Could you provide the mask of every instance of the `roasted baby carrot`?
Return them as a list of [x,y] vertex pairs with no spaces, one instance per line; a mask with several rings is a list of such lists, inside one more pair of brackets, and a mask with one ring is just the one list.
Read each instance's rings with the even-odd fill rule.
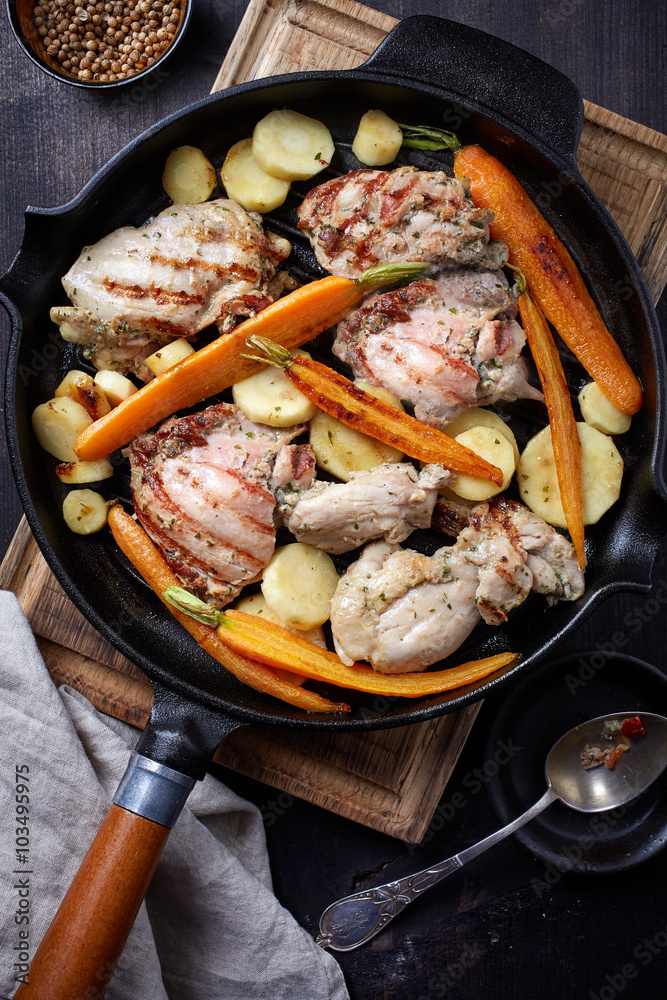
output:
[[633,415],[640,407],[642,400],[641,386],[602,319],[570,254],[512,173],[494,157],[477,145],[468,145],[457,151],[454,158],[454,175],[469,178],[472,199],[477,207],[491,209],[495,215],[490,227],[491,237],[504,241],[509,247],[511,263],[521,269],[531,292],[547,318],[590,375],[597,381],[608,399],[622,412]]
[[303,285],[244,321],[230,333],[214,340],[157,377],[88,427],[76,440],[75,451],[81,460],[96,460],[125,445],[159,421],[179,410],[194,405],[258,371],[262,365],[241,356],[241,352],[248,337],[253,334],[268,335],[290,349],[303,345],[339,321],[370,292],[386,286],[423,277],[426,265],[412,262],[382,266],[365,272],[359,280],[332,276]]
[[287,349],[263,337],[253,336],[248,339],[248,346],[260,352],[255,358],[260,357],[276,367],[282,368],[298,389],[319,408],[348,426],[387,444],[418,460],[428,463],[439,463],[451,470],[490,480],[498,485],[502,485],[503,479],[502,472],[475,453],[433,427],[428,426],[400,410],[372,396],[340,374],[313,359],[302,355],[292,356]]
[[555,463],[562,505],[567,525],[575,550],[580,568],[585,566],[581,446],[570,396],[561,360],[550,330],[542,312],[522,281],[523,289],[518,299],[520,315],[528,343],[539,374],[550,422]]
[[109,512],[109,523],[114,538],[122,551],[179,622],[195,639],[199,645],[231,673],[248,686],[310,712],[349,712],[349,706],[341,703],[334,703],[314,692],[309,691],[278,676],[268,667],[246,655],[236,652],[227,644],[223,644],[216,633],[216,629],[180,612],[162,596],[167,589],[178,585],[178,581],[157,549],[141,526],[119,504],[115,504]]
[[518,658],[516,654],[507,652],[439,671],[419,673],[382,674],[363,664],[344,665],[335,653],[317,646],[274,623],[233,609],[222,613],[180,588],[172,588],[163,595],[163,599],[173,602],[178,610],[192,615],[199,621],[208,625],[217,625],[220,641],[243,656],[251,655],[267,665],[346,688],[377,694],[410,698],[439,693],[472,683],[512,663]]

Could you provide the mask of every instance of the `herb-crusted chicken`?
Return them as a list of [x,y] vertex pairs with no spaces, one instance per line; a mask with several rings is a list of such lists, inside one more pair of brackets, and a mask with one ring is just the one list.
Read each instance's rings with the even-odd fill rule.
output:
[[336,651],[345,664],[367,659],[377,671],[388,673],[420,670],[454,653],[481,619],[492,625],[505,621],[510,611],[524,601],[531,589],[552,599],[576,600],[583,593],[584,581],[571,542],[520,504],[500,497],[467,510],[439,499],[437,516],[464,526],[454,545],[444,547],[429,556],[378,541],[369,544],[339,583],[331,604],[331,622]]
[[142,228],[122,227],[84,250],[61,281],[73,306],[55,308],[50,312],[64,339],[84,345],[84,352],[99,369],[114,369],[139,375],[143,380],[151,377],[142,360],[172,338],[192,336],[213,323],[223,332],[230,330],[238,318],[254,314],[279,296],[291,281],[276,269],[292,250],[289,241],[263,231],[260,216],[247,212],[233,200],[217,199],[198,205],[171,205]]
[[360,169],[323,183],[310,191],[298,209],[299,227],[308,236],[318,261],[325,269],[334,274],[355,278],[371,267],[405,261],[423,261],[432,263],[435,268],[457,265],[466,265],[498,269],[507,261],[507,249],[504,244],[490,243],[488,226],[492,216],[491,211],[474,208],[465,183],[440,171],[421,171],[411,166],[403,166],[391,171]]
[[416,417],[426,423],[441,427],[466,408],[490,404],[500,399],[542,398],[541,393],[530,385],[521,351],[525,343],[525,333],[515,320],[516,306],[502,272],[455,269],[373,297],[339,324],[333,350],[337,356],[351,365],[356,377],[383,386],[414,405]]
[[278,492],[279,506],[285,524],[298,540],[309,543],[330,553],[344,553],[359,547],[372,539],[382,538],[391,543],[400,543],[416,529],[430,526],[438,489],[447,484],[451,474],[441,466],[427,466],[420,472],[410,463],[384,463],[372,469],[355,472],[347,483],[314,482],[305,492]]

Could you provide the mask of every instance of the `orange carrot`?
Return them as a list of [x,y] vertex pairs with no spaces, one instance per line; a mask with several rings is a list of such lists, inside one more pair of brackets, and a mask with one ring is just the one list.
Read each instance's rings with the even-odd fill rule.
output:
[[466,473],[502,485],[502,472],[474,452],[435,428],[427,425],[402,411],[374,397],[338,373],[313,359],[302,355],[292,356],[286,349],[263,337],[252,336],[248,341],[249,347],[256,348],[269,363],[281,368],[300,391],[319,408],[348,426],[387,444],[418,460],[428,463],[440,463],[453,471]]
[[277,676],[271,669],[247,656],[234,651],[217,636],[215,628],[197,621],[188,615],[180,612],[161,596],[167,589],[178,585],[178,581],[144,530],[123,508],[119,503],[109,510],[109,524],[115,540],[126,556],[179,622],[212,657],[244,683],[255,689],[310,712],[349,712],[349,705],[336,703]]
[[312,643],[265,619],[232,609],[221,613],[180,588],[173,588],[162,596],[180,610],[192,615],[199,621],[213,625],[217,622],[220,640],[241,655],[252,656],[274,668],[286,669],[296,674],[363,692],[410,698],[439,693],[474,682],[514,662],[518,657],[510,651],[436,672],[383,674],[362,663],[345,666],[336,654]]
[[472,198],[477,207],[491,209],[495,215],[490,227],[491,237],[504,241],[509,247],[511,263],[520,268],[526,278],[528,286],[545,315],[587,371],[599,384],[607,398],[622,412],[633,415],[640,407],[642,400],[641,386],[602,319],[571,256],[513,174],[494,157],[477,145],[463,146],[454,156],[454,174],[469,179]]
[[159,421],[181,409],[195,405],[261,369],[262,365],[240,356],[247,337],[253,334],[270,335],[273,339],[291,349],[301,346],[338,322],[370,292],[385,286],[422,277],[424,273],[424,264],[410,263],[384,266],[368,270],[358,281],[338,276],[330,276],[300,287],[244,321],[230,333],[214,340],[154,379],[87,428],[76,441],[75,450],[80,460],[96,460],[125,445]]
[[583,569],[585,564],[581,446],[569,392],[561,360],[543,313],[528,291],[524,290],[519,296],[518,302],[522,323],[539,375],[549,416],[556,469],[563,509],[579,565]]

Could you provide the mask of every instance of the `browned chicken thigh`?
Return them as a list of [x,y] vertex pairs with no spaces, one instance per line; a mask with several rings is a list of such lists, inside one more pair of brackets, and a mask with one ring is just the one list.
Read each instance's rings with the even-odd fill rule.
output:
[[456,269],[443,272],[433,279],[422,279],[390,292],[375,295],[338,325],[333,352],[352,366],[356,377],[385,387],[414,405],[416,417],[426,423],[441,427],[468,407],[491,404],[499,399],[542,398],[541,392],[529,384],[526,366],[521,354],[526,335],[514,319],[516,306],[502,272]]
[[142,435],[128,447],[132,489],[137,518],[155,542],[183,586],[221,608],[232,600],[244,585],[256,579],[272,555],[275,547],[275,473],[281,486],[292,483],[295,490],[310,485],[314,474],[315,460],[309,447],[288,444],[305,428],[301,425],[280,429],[253,423],[236,407],[222,402],[193,415],[169,420],[156,432]]
[[222,332],[231,328],[239,317],[250,316],[274,300],[291,282],[285,275],[277,274],[277,268],[292,250],[288,241],[263,231],[260,216],[247,212],[233,200],[218,199],[195,205],[171,205],[144,227],[122,227],[83,251],[62,280],[73,307],[56,307],[50,312],[64,339],[84,345],[84,352],[98,368],[112,368],[147,378],[151,375],[141,361],[169,339],[192,336],[212,323]]
[[323,183],[310,191],[299,208],[299,226],[309,239],[319,263],[332,274],[355,278],[371,267],[405,261],[427,261],[436,268],[462,264],[488,268],[500,268],[507,261],[507,247],[500,243],[490,243],[488,226],[493,214],[489,211],[475,208],[468,194],[465,183],[440,171],[421,171],[411,166],[403,166],[391,171],[360,169]]

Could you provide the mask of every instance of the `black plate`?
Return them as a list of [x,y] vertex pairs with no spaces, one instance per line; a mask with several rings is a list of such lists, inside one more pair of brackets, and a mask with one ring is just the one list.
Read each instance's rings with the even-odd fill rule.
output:
[[[537,59],[483,33],[438,18],[418,17],[401,22],[365,66],[348,72],[300,74],[244,85],[202,101],[150,129],[109,162],[70,204],[54,210],[28,210],[23,248],[0,287],[13,322],[7,372],[7,422],[10,456],[27,518],[44,555],[68,595],[102,634],[150,676],[173,692],[248,719],[327,728],[370,729],[421,721],[465,705],[530,668],[572,630],[600,599],[616,590],[646,590],[650,585],[650,567],[667,524],[663,475],[665,370],[664,352],[656,317],[638,266],[613,221],[577,174],[575,151],[583,115],[581,98],[569,80]],[[620,444],[627,467],[620,502],[586,535],[589,564],[586,593],[578,602],[550,607],[534,595],[500,629],[480,626],[448,665],[510,649],[522,653],[522,662],[505,673],[473,687],[416,702],[351,694],[352,713],[345,717],[314,717],[256,693],[216,666],[183,631],[128,565],[107,532],[85,539],[71,534],[62,523],[61,504],[67,489],[54,476],[55,461],[38,447],[29,420],[34,407],[50,397],[68,368],[82,366],[78,349],[63,343],[48,318],[48,307],[66,300],[59,280],[83,248],[123,224],[139,225],[169,204],[160,182],[164,161],[171,148],[185,143],[201,147],[217,167],[231,144],[248,135],[254,123],[272,108],[287,106],[326,121],[338,146],[330,173],[358,166],[349,149],[361,113],[380,106],[398,121],[455,126],[464,142],[480,141],[513,169],[567,244],[585,276],[604,317],[643,383],[646,403]],[[268,225],[294,240],[293,266],[297,272],[316,277],[321,273],[295,227],[295,209],[310,184],[299,184],[284,207],[267,219]],[[506,408],[521,443],[548,420],[542,404],[518,403]],[[449,155],[402,152],[398,159],[431,169],[451,166]],[[101,485],[101,493],[128,498],[127,469],[119,459],[115,478]],[[563,357],[574,394],[587,377],[566,351]]]
[[[621,712],[653,712],[664,715],[667,698],[667,676],[657,668],[631,656],[594,651],[577,653],[541,667],[518,684],[503,702],[487,740],[485,759],[492,759],[499,740],[511,740],[511,746],[521,748],[487,785],[491,802],[503,825],[513,820],[540,798],[546,789],[544,765],[549,750],[563,733],[596,716]],[[607,873],[625,869],[645,861],[667,845],[667,773],[636,799],[625,806],[595,814],[582,814],[557,801],[514,835],[534,855],[545,863],[544,882],[554,881],[554,872]]]

